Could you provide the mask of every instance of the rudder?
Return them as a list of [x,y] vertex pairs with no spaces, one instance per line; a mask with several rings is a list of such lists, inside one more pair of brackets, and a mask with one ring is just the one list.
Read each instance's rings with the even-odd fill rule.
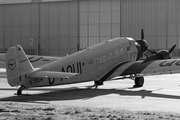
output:
[[21,80],[25,78],[25,74],[27,74],[29,72],[33,71],[34,69],[27,56],[24,51],[20,45],[16,45],[16,46],[9,48],[7,52],[6,53],[5,59],[6,65],[6,67],[7,77],[9,85],[13,87],[14,86],[20,85],[21,84],[19,83],[23,81]]

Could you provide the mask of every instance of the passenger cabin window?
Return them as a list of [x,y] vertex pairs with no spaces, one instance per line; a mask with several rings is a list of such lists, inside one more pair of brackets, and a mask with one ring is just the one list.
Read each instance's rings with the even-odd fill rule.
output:
[[101,55],[100,59],[100,63],[104,62],[103,61],[103,57]]
[[89,65],[93,64],[93,60],[90,60],[89,63]]
[[103,61],[106,61],[106,55],[103,55],[102,58]]
[[121,54],[122,52],[123,54],[123,48],[122,48],[119,50]]
[[125,53],[127,49],[128,48],[123,48],[123,53]]
[[115,53],[116,57],[119,53],[118,50],[116,50]]
[[98,56],[95,60],[96,63],[99,63],[100,62],[100,58]]
[[120,48],[119,51],[120,55],[122,53]]
[[130,47],[127,47],[127,51],[130,51]]
[[113,57],[113,53],[111,52],[109,53],[108,54],[108,58],[109,58]]
[[[116,50],[115,50],[108,53],[99,57],[95,58],[94,61],[94,63],[102,63],[108,60],[113,59],[113,58],[119,56],[117,55],[123,54],[127,49],[131,49],[129,48],[121,48]],[[89,62],[92,63],[93,63],[93,62]]]

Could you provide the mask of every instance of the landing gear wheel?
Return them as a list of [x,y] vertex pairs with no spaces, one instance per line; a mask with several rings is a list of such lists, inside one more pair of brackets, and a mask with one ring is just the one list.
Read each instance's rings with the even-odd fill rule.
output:
[[135,79],[135,83],[134,87],[142,87],[144,83],[144,77],[136,77]]
[[17,95],[20,96],[18,95],[22,95],[22,90],[20,89],[17,90]]
[[20,96],[18,95],[22,95],[22,90],[26,89],[25,88],[25,86],[21,86],[17,91],[17,95]]

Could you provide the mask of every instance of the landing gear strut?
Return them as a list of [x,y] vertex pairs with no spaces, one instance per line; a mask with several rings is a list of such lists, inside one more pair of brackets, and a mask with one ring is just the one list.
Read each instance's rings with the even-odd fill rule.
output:
[[142,87],[144,83],[144,77],[136,77],[135,79],[135,83],[134,87]]
[[21,85],[23,86],[19,86],[21,87],[17,90],[17,95],[20,96],[18,95],[22,95],[22,90],[26,89],[25,88],[25,86]]
[[95,88],[96,88],[101,85],[103,85],[103,81],[94,81],[94,84]]

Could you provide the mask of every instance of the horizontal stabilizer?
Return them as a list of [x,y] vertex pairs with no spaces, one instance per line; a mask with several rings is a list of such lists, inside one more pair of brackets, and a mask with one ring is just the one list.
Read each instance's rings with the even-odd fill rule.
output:
[[71,73],[63,72],[49,71],[40,71],[32,73],[27,77],[31,77],[44,78],[66,78],[67,79],[78,75],[78,73]]

